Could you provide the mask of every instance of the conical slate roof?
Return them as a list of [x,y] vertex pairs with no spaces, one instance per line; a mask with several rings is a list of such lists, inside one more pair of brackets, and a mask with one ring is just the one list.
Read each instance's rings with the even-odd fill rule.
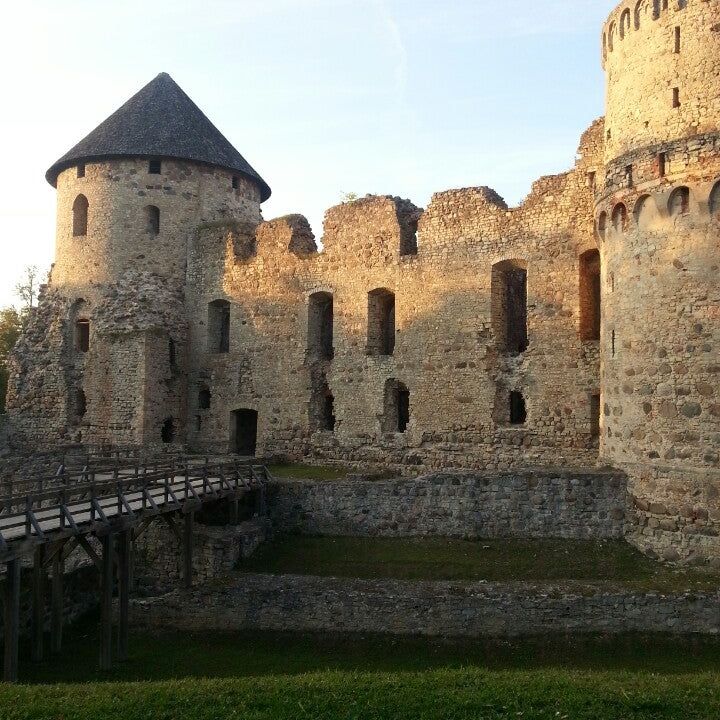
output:
[[266,200],[271,194],[269,186],[167,73],[161,73],[46,171],[46,180],[55,187],[57,178],[64,169],[80,163],[113,158],[135,157],[172,158],[193,161],[218,167],[244,176],[260,186],[262,201]]

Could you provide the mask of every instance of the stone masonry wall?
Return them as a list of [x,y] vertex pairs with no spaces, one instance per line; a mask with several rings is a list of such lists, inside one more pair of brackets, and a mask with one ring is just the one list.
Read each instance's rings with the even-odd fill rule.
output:
[[[592,189],[588,178],[602,168],[602,122],[597,122],[583,137],[575,170],[538,181],[524,204],[512,210],[487,187],[437,193],[425,212],[398,198],[370,197],[333,208],[326,213],[322,252],[317,252],[306,220],[296,215],[261,224],[252,243],[237,241],[243,231],[230,227],[206,227],[196,238],[188,269],[192,351],[189,394],[190,444],[201,450],[227,451],[235,435],[232,412],[242,408],[258,412],[258,452],[407,467],[468,467],[492,469],[544,464],[593,465],[597,456],[597,439],[593,436],[592,397],[599,394],[598,342],[580,338],[580,255],[598,247],[592,231]],[[501,347],[493,305],[493,267],[504,261],[517,261],[528,270],[528,349],[520,354]],[[368,343],[369,292],[380,289],[394,294],[394,353],[385,356],[372,353]],[[308,337],[309,297],[318,291],[333,295],[333,357],[320,360],[311,352],[312,339]],[[207,353],[208,305],[219,299],[230,302],[230,347],[227,353]],[[405,432],[387,432],[387,388],[400,383],[410,391],[410,420]],[[510,391],[523,392],[528,418],[524,424],[509,424]],[[313,419],[328,392],[333,399],[334,428],[318,429]],[[210,407],[199,407],[202,388],[210,390]]]
[[133,601],[131,612],[133,624],[139,627],[201,631],[256,630],[383,633],[454,637],[517,636],[550,633],[599,633],[654,632],[720,634],[720,594],[669,594],[634,592],[628,590],[579,586],[482,583],[418,582],[240,574],[230,586],[219,591],[200,588],[192,591],[177,591],[158,598]]
[[550,471],[492,475],[447,473],[417,478],[380,481],[318,481],[288,480],[274,481],[269,487],[269,515],[277,531],[323,535],[380,536],[439,536],[461,538],[526,537],[594,538],[618,538],[623,536],[627,503],[625,480],[619,473]]

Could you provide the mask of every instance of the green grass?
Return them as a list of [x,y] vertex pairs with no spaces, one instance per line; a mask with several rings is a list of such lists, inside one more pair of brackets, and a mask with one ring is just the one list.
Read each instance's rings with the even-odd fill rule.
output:
[[317,466],[298,464],[284,464],[280,465],[269,465],[268,469],[275,478],[292,479],[325,480],[335,480],[344,479],[348,473],[348,469],[337,466]]
[[720,718],[720,640],[630,636],[620,638],[532,639],[510,643],[495,641],[447,642],[417,638],[277,634],[273,633],[133,634],[130,661],[109,674],[96,672],[97,643],[93,625],[85,625],[71,634],[64,657],[41,666],[22,665],[21,672],[25,685],[0,687],[0,716],[5,720],[192,720],[236,718],[287,720],[300,718],[421,720],[527,718],[587,720],[712,719]]
[[720,573],[688,568],[677,569],[652,561],[623,541],[517,540],[466,541],[438,539],[334,538],[287,535],[262,546],[255,555],[241,564],[241,571],[276,574],[293,574],[361,578],[392,578],[408,580],[500,581],[519,581],[542,582],[565,581],[615,583],[639,589],[676,590],[716,590],[720,585]]

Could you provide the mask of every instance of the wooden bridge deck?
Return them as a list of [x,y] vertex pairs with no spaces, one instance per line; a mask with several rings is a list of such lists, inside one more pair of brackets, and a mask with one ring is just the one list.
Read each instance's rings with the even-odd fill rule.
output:
[[[20,594],[20,569],[23,556],[33,555],[33,658],[39,661],[43,656],[46,575],[48,566],[52,568],[51,599],[51,650],[60,652],[62,632],[62,584],[65,559],[78,547],[83,548],[100,571],[101,636],[100,667],[107,670],[112,664],[112,598],[116,587],[119,601],[118,659],[127,657],[128,615],[132,543],[157,516],[164,516],[183,547],[184,582],[188,587],[192,581],[192,532],[195,513],[207,503],[225,499],[234,503],[236,514],[239,500],[249,492],[255,492],[261,504],[269,475],[267,469],[249,459],[213,462],[206,459],[173,457],[141,461],[135,457],[87,458],[81,468],[70,469],[63,463],[54,475],[27,479],[14,483],[9,494],[0,498],[0,564],[6,565],[4,615],[5,643],[4,679],[9,682],[17,680]],[[173,513],[183,516],[182,532],[172,518]],[[87,540],[90,535],[100,540],[101,552]]]

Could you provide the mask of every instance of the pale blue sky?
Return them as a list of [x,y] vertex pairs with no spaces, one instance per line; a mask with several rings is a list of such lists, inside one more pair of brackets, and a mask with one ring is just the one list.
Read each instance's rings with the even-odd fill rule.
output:
[[317,236],[321,237],[323,213],[347,192],[401,195],[425,207],[433,192],[456,187],[491,185],[512,204],[519,203],[539,176],[563,171],[572,165],[580,134],[603,110],[604,81],[600,65],[600,33],[614,0],[176,0],[104,2],[94,0],[27,0],[4,7],[0,39],[0,94],[4,106],[0,119],[4,168],[0,178],[0,305],[13,301],[12,286],[27,263],[49,267],[53,257],[55,196],[43,177],[46,168],[159,72],[168,71],[273,188],[273,197],[263,206],[265,219],[295,211],[307,215]]

